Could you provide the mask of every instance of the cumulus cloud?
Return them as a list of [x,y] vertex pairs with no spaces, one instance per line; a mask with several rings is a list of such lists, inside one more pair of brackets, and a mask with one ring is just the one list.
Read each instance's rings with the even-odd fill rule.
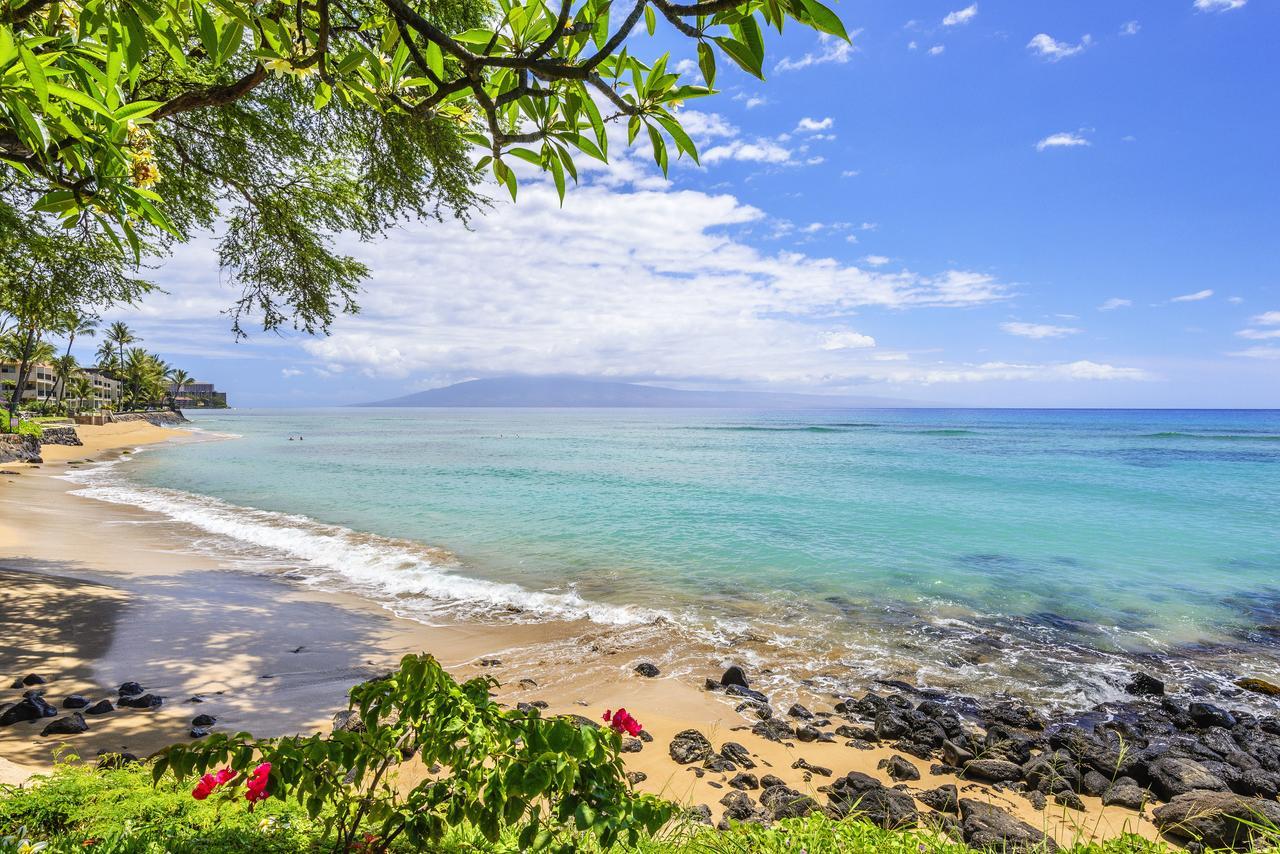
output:
[[885,256],[879,255],[867,255],[862,259],[863,263],[873,267],[877,267],[887,265],[891,259]]
[[1194,8],[1202,12],[1222,12],[1240,9],[1247,4],[1247,0],[1195,0],[1194,4]]
[[1078,133],[1070,132],[1060,132],[1046,137],[1037,142],[1035,146],[1037,151],[1043,152],[1052,148],[1065,148],[1087,146],[1091,145],[1090,141]]
[[[905,270],[883,273],[820,256],[787,251],[770,254],[750,245],[740,231],[764,224],[764,213],[730,196],[691,191],[615,191],[585,186],[570,194],[562,211],[554,191],[543,183],[523,187],[519,205],[502,205],[465,228],[449,224],[406,227],[375,245],[354,247],[373,270],[361,315],[341,318],[328,338],[307,339],[302,345],[316,361],[389,376],[429,376],[445,380],[466,376],[517,373],[817,385],[888,380],[911,381],[912,376],[951,369],[946,365],[923,368],[851,358],[851,352],[874,344],[846,333],[815,333],[814,322],[864,309],[925,310],[981,305],[1006,298],[1007,288],[987,274],[953,269],[928,275]],[[966,368],[958,375],[987,377],[989,370]]]
[[1081,329],[1054,325],[1023,322],[1007,322],[1001,324],[1001,329],[1005,332],[1012,335],[1034,339],[1060,338],[1079,333]]
[[826,351],[873,348],[877,345],[874,337],[851,331],[830,332],[823,338],[822,349]]
[[285,368],[281,370],[281,378],[288,379],[302,375],[303,371],[291,368]]
[[1133,306],[1132,300],[1123,298],[1110,298],[1099,306],[1099,310],[1104,311],[1111,311],[1120,308]]
[[[844,64],[850,60],[855,49],[851,43],[826,34],[820,34],[817,50],[808,52],[797,58],[785,57],[775,65],[774,72],[782,72],[800,70],[816,65],[827,64]],[[851,38],[856,37],[859,31],[850,32]]]
[[1081,53],[1092,44],[1092,38],[1089,34],[1084,35],[1079,43],[1074,45],[1067,42],[1056,40],[1044,32],[1033,37],[1027,45],[1027,48],[1046,60],[1055,62]]
[[1124,36],[1132,36],[1138,34],[1141,28],[1140,22],[1133,20],[1125,23],[1121,26],[1120,34]]
[[934,56],[940,55],[945,52],[945,45],[936,45],[929,48],[928,53],[929,55]]
[[1210,289],[1205,289],[1197,292],[1178,296],[1172,298],[1171,302],[1193,302],[1208,299],[1214,295],[1214,290]]
[[734,140],[711,147],[702,153],[701,161],[706,164],[712,164],[726,160],[733,160],[773,164],[785,164],[793,162],[792,151],[768,139],[758,139],[753,142]]
[[830,117],[825,117],[819,120],[808,117],[803,117],[799,122],[796,128],[797,132],[813,133],[831,128],[835,121]]
[[965,24],[972,20],[978,13],[978,4],[975,3],[963,9],[951,12],[943,18],[942,25],[950,27]]

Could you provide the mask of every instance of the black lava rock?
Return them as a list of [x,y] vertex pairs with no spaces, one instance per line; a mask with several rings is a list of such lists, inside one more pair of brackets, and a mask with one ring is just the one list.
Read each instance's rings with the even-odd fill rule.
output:
[[654,678],[660,675],[660,671],[657,666],[649,662],[642,662],[634,667],[634,672],[646,678]]
[[37,720],[46,717],[56,717],[58,711],[37,695],[25,698],[0,713],[0,726],[7,726],[21,722]]
[[703,734],[693,728],[679,732],[669,744],[669,752],[672,759],[683,765],[704,761],[711,756],[713,752],[711,744]]
[[70,695],[64,699],[62,705],[64,709],[81,709],[90,705],[90,701],[86,698],[80,695]]
[[881,761],[877,767],[885,769],[890,778],[896,781],[910,781],[919,780],[921,776],[917,768],[908,760],[901,756],[895,754],[889,758]]
[[1126,686],[1127,693],[1136,696],[1162,696],[1165,692],[1165,686],[1162,681],[1144,672],[1139,672],[1134,674]]
[[148,693],[135,696],[121,696],[118,701],[119,706],[140,709],[155,709],[162,705],[163,701],[161,697]]
[[743,668],[737,665],[732,665],[725,670],[720,681],[721,685],[726,687],[731,686],[738,686],[742,688],[751,688]]
[[118,696],[122,697],[142,694],[144,690],[140,684],[131,680],[120,685],[118,691]]
[[41,733],[42,736],[79,734],[88,731],[89,727],[87,723],[79,712],[73,712],[72,714],[52,721],[44,727]]
[[89,715],[100,715],[109,713],[115,710],[114,705],[105,698],[83,709],[83,713]]
[[199,727],[208,727],[213,726],[216,722],[216,717],[206,714],[200,714],[193,718],[191,722],[192,726]]

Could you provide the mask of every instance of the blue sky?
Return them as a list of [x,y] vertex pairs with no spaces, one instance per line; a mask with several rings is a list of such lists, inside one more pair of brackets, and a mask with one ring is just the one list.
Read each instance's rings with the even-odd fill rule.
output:
[[[156,274],[169,293],[121,315],[163,356],[227,390],[239,406],[353,403],[480,376],[526,373],[601,376],[672,385],[881,395],[974,406],[1280,406],[1280,64],[1275,61],[1280,5],[1262,0],[1039,2],[981,0],[972,6],[954,2],[842,3],[835,7],[854,35],[851,48],[795,27],[770,42],[769,80],[761,84],[721,62],[720,95],[687,105],[684,119],[699,143],[704,164],[679,163],[663,181],[644,150],[619,155],[608,168],[593,168],[560,210],[549,188],[531,180],[514,206],[502,198],[468,233],[453,225],[412,225],[375,245],[349,244],[373,268],[359,317],[339,320],[328,338],[259,335],[235,344],[219,311],[233,299],[206,240],[181,249]],[[674,47],[673,62],[691,56],[685,44],[660,36],[635,42],[641,56]]]

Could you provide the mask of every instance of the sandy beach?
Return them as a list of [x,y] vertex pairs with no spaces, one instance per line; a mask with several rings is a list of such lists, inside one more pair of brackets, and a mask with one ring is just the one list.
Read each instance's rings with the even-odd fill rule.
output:
[[[749,732],[755,718],[734,711],[738,700],[676,678],[646,678],[631,671],[645,650],[611,650],[618,678],[601,680],[598,669],[583,675],[554,651],[589,628],[583,625],[546,623],[522,626],[427,625],[402,619],[356,597],[301,587],[274,573],[250,572],[200,552],[181,525],[149,512],[71,495],[72,485],[56,477],[69,467],[120,455],[144,444],[190,440],[190,432],[132,423],[81,428],[84,447],[48,446],[43,466],[9,465],[0,479],[0,671],[4,677],[3,702],[21,698],[8,683],[32,672],[46,678],[45,693],[56,706],[69,694],[115,699],[118,685],[132,679],[166,700],[156,711],[123,710],[90,719],[90,731],[66,740],[77,755],[90,759],[101,751],[126,751],[142,756],[188,735],[195,714],[213,714],[219,730],[271,735],[327,730],[350,685],[390,669],[405,652],[430,651],[461,680],[484,674],[498,679],[503,703],[546,701],[549,713],[574,713],[598,720],[605,710],[626,706],[643,722],[654,741],[625,757],[628,768],[646,775],[638,787],[691,806],[707,804],[718,819],[730,774],[674,763],[666,746],[682,729],[699,729],[717,749],[728,740],[748,747],[759,775],[773,774],[810,796],[832,778],[792,766],[800,760],[839,775],[858,770],[892,785],[880,763],[899,752],[882,746],[862,750],[836,743],[779,743]],[[1085,796],[1083,812],[1053,804],[1039,812],[1021,795],[931,771],[929,761],[906,757],[921,773],[911,792],[955,783],[963,796],[988,799],[1063,841],[1128,831],[1154,837],[1153,826],[1137,813]],[[19,782],[50,767],[61,740],[39,736],[40,722],[0,728],[0,781]],[[815,713],[831,713],[832,697],[807,698]],[[718,663],[708,662],[706,676],[719,676]],[[481,659],[499,659],[501,664],[481,667]]]

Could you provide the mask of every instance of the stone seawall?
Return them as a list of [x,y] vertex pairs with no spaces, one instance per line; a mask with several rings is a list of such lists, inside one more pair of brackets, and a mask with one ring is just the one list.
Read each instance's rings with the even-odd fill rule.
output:
[[56,426],[54,427],[44,427],[42,433],[41,444],[72,446],[82,446],[82,442],[74,427],[70,426]]

